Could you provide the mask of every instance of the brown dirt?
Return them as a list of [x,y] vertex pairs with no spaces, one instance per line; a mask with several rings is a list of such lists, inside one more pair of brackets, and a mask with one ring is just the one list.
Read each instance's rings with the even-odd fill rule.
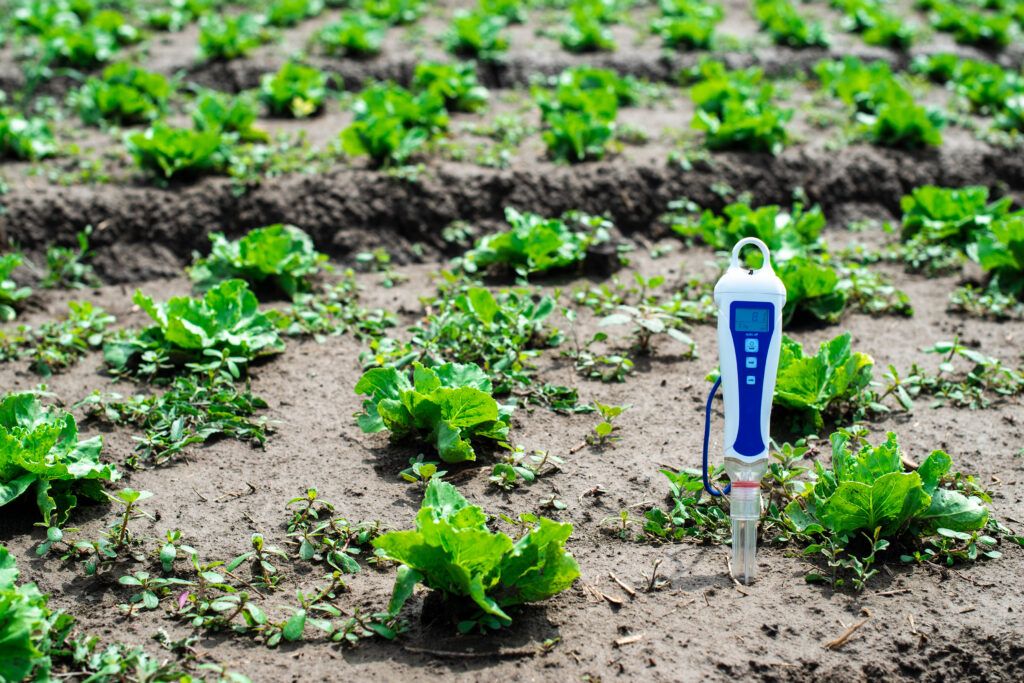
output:
[[431,251],[441,250],[440,229],[458,219],[474,222],[500,220],[503,206],[515,206],[551,215],[573,208],[608,215],[627,233],[648,229],[672,200],[686,196],[709,208],[723,204],[715,189],[720,183],[752,192],[755,202],[787,203],[798,186],[827,209],[851,202],[872,203],[891,213],[897,211],[900,196],[916,186],[930,183],[951,186],[983,183],[1018,196],[1024,191],[1024,157],[968,140],[933,151],[905,154],[857,144],[834,152],[809,145],[788,149],[779,155],[720,153],[686,171],[665,163],[663,155],[648,162],[629,163],[619,158],[569,167],[539,161],[511,170],[483,169],[466,164],[442,163],[431,166],[415,183],[368,170],[338,169],[319,175],[299,175],[270,179],[240,196],[230,180],[215,178],[167,188],[104,185],[63,187],[34,183],[13,187],[3,200],[7,210],[0,217],[0,235],[33,252],[54,241],[66,241],[87,225],[96,226],[97,268],[112,282],[171,275],[197,250],[205,248],[204,235],[217,229],[231,234],[275,222],[291,222],[311,233],[322,248],[338,256],[385,243],[398,255],[407,258],[414,243],[423,243]]
[[[553,351],[540,358],[541,380],[579,386],[582,398],[633,405],[620,419],[623,440],[608,450],[586,448],[570,455],[595,419],[519,409],[513,422],[513,438],[528,448],[544,448],[565,458],[564,471],[507,495],[487,486],[488,458],[450,470],[462,493],[495,515],[534,510],[553,493],[569,505],[555,516],[576,526],[570,546],[584,573],[576,587],[551,601],[522,610],[509,630],[488,638],[455,636],[449,627],[418,623],[425,593],[418,593],[407,608],[413,628],[398,644],[368,642],[351,651],[317,641],[270,651],[239,639],[204,637],[201,650],[258,681],[332,679],[359,675],[388,680],[424,680],[447,674],[466,680],[563,680],[584,675],[666,681],[738,678],[765,681],[971,680],[1014,681],[1024,674],[1021,648],[1014,636],[1023,626],[1019,602],[1012,599],[1024,562],[1024,552],[1004,544],[1004,559],[952,571],[891,565],[859,596],[805,584],[802,576],[812,566],[784,547],[761,547],[758,583],[741,591],[727,578],[725,547],[690,545],[643,546],[615,539],[602,529],[602,520],[627,507],[664,503],[666,489],[659,466],[695,466],[700,448],[706,373],[715,365],[714,328],[704,325],[693,330],[701,355],[696,361],[681,361],[664,346],[623,385],[583,382]],[[276,430],[264,452],[230,440],[195,449],[182,462],[129,474],[127,484],[157,493],[146,507],[159,521],[139,523],[138,530],[151,537],[176,527],[208,557],[230,557],[245,550],[249,534],[258,531],[283,546],[284,502],[312,484],[349,519],[378,519],[392,529],[410,525],[420,494],[395,476],[415,449],[390,447],[383,436],[361,434],[351,420],[360,400],[350,391],[358,375],[358,343],[347,336],[320,343],[290,341],[287,353],[253,370],[253,389],[268,400]],[[1019,398],[977,412],[925,406],[872,423],[872,431],[896,430],[911,457],[920,458],[933,448],[946,448],[959,468],[995,489],[994,513],[1011,525],[1024,520],[1024,467],[1015,455],[1024,439]],[[855,347],[873,354],[878,368],[930,361],[917,347],[958,334],[984,351],[1014,363],[1024,326],[962,319],[945,313],[945,300],[956,278],[929,280],[890,272],[910,295],[917,313],[911,320],[850,314],[838,328],[786,330],[804,344],[815,344],[845,329],[852,333]],[[25,578],[54,594],[53,604],[77,614],[86,632],[143,645],[158,628],[180,637],[188,631],[154,612],[123,620],[115,605],[125,597],[111,580],[86,578],[55,560],[34,558],[32,548],[41,538],[24,515],[4,517],[0,537],[16,553]],[[435,266],[400,267],[409,280],[393,289],[379,288],[376,275],[363,276],[366,304],[413,312]],[[110,383],[95,355],[47,384],[68,405],[96,389],[131,392],[131,386]],[[670,284],[690,275],[714,276],[711,252],[693,248],[654,261],[635,251],[638,271],[665,274]],[[379,608],[386,600],[393,574],[369,569],[353,577],[342,607]],[[551,637],[562,639],[548,655],[455,659],[423,654],[416,649],[485,652],[535,647]],[[110,286],[87,295],[127,324],[141,323],[124,287]],[[319,572],[293,569],[284,588],[264,603],[284,614],[294,590],[316,584]],[[670,587],[631,598],[610,578],[610,573],[639,590],[656,559]],[[112,510],[87,506],[73,520],[90,538],[112,520]],[[20,365],[0,366],[0,382],[8,390],[26,389],[39,382]],[[105,432],[106,457],[121,463],[134,445],[127,430]],[[179,278],[140,282],[141,289],[160,298],[188,291],[188,282]],[[822,647],[868,613],[871,619],[842,649],[829,652]],[[56,316],[68,295],[50,295],[28,320]],[[588,585],[622,602],[621,607],[593,597]],[[593,333],[593,320],[584,314],[580,335]],[[614,640],[640,634],[637,642],[616,647]],[[580,497],[598,485],[608,493],[599,497]],[[235,498],[250,482],[255,492]]]

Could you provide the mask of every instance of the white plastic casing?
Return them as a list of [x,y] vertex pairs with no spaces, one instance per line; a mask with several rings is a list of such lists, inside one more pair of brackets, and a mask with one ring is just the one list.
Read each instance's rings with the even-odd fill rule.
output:
[[[747,464],[768,457],[769,423],[781,345],[782,311],[786,301],[785,287],[772,268],[769,249],[757,238],[744,238],[737,243],[733,249],[729,268],[715,286],[714,296],[718,311],[718,333],[721,382],[725,406],[725,459],[735,458]],[[760,387],[760,408],[759,415],[760,441],[765,447],[760,453],[739,453],[735,447],[741,422],[740,370],[737,364],[737,355],[745,356],[743,349],[737,352],[737,333],[732,327],[731,313],[735,302],[771,304],[773,322],[766,352],[758,360],[764,363],[758,383]],[[752,270],[742,266],[738,256],[746,245],[754,245],[761,251],[764,258],[762,268]],[[748,422],[743,429],[753,428],[752,417],[748,415]],[[744,383],[750,379],[744,374]]]

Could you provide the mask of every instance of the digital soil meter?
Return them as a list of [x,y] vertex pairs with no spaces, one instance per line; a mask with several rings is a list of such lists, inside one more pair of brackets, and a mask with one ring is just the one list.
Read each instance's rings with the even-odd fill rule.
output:
[[[714,297],[718,310],[718,333],[720,377],[713,387],[707,401],[704,443],[704,487],[711,495],[729,495],[733,535],[732,550],[734,575],[748,583],[754,580],[757,525],[760,515],[760,482],[768,467],[769,431],[770,417],[781,345],[782,312],[786,299],[785,286],[773,271],[768,247],[756,237],[739,240],[733,249],[728,269],[715,286]],[[723,492],[716,489],[708,481],[707,466],[712,401],[719,387],[723,389],[725,418],[724,447],[725,467],[731,483]],[[763,265],[753,270],[742,265],[740,253],[746,245],[756,246],[762,253]]]

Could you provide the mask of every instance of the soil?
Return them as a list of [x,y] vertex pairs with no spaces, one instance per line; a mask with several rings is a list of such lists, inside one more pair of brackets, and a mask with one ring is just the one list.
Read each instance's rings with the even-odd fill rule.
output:
[[[1015,636],[1023,626],[1019,601],[1011,599],[1024,566],[1024,551],[1003,544],[1004,558],[960,569],[908,568],[894,561],[861,596],[806,584],[802,576],[813,567],[788,548],[765,544],[758,550],[758,582],[742,589],[727,576],[727,548],[692,544],[645,546],[614,538],[605,520],[623,510],[665,503],[666,487],[659,468],[695,466],[700,448],[707,374],[715,365],[713,326],[693,329],[701,357],[686,362],[664,345],[622,385],[578,380],[570,364],[551,351],[538,360],[539,380],[579,387],[583,398],[633,406],[620,418],[622,440],[610,448],[579,447],[595,419],[520,408],[513,423],[514,440],[528,448],[545,448],[565,459],[563,471],[507,495],[486,484],[491,458],[451,469],[451,479],[470,500],[495,515],[537,511],[575,525],[569,546],[581,566],[582,580],[568,593],[518,612],[511,628],[494,637],[456,636],[450,626],[417,621],[426,593],[418,592],[408,609],[413,629],[396,644],[369,642],[351,651],[313,642],[272,651],[239,639],[204,637],[200,650],[257,680],[328,680],[355,675],[392,680],[424,680],[446,674],[469,680],[563,680],[582,676],[673,681],[735,678],[767,681],[970,680],[1013,681],[1024,675],[1024,657]],[[138,531],[153,537],[176,528],[206,555],[228,557],[245,551],[250,533],[258,531],[283,547],[286,501],[313,485],[350,520],[381,520],[387,528],[409,527],[421,493],[395,476],[416,450],[389,445],[385,436],[361,434],[352,419],[360,400],[351,390],[359,374],[359,344],[349,335],[324,341],[290,341],[287,353],[252,370],[253,391],[267,399],[275,431],[263,451],[232,440],[213,443],[168,466],[129,473],[128,485],[157,493],[146,505],[157,521],[140,523]],[[934,447],[948,450],[959,468],[995,490],[993,512],[1007,525],[1024,521],[1024,467],[1017,453],[1024,439],[1019,398],[977,411],[926,407],[871,423],[872,432],[897,431],[909,456],[920,461]],[[850,315],[842,322],[857,348],[873,355],[877,368],[931,361],[917,347],[959,334],[966,342],[1010,362],[1024,335],[1024,324],[968,320],[946,314],[946,297],[957,278],[926,279],[888,271],[910,296],[916,312],[911,319]],[[0,539],[14,550],[25,577],[53,595],[52,604],[78,615],[84,631],[143,645],[159,628],[180,637],[188,631],[154,612],[123,619],[115,606],[123,597],[110,578],[85,578],[78,570],[32,554],[42,535],[31,527],[31,515],[9,515],[0,525]],[[407,280],[391,290],[380,288],[377,275],[363,275],[365,304],[400,312],[401,326],[414,322],[420,294],[430,289],[434,264],[398,267]],[[69,405],[96,389],[131,393],[135,388],[106,378],[98,355],[47,382],[57,399]],[[671,284],[690,276],[714,277],[711,251],[691,249],[655,260],[635,251],[638,271],[665,274]],[[368,569],[352,577],[342,607],[379,608],[387,599],[393,572]],[[87,293],[126,326],[144,322],[122,285]],[[74,520],[88,538],[99,534],[111,520],[110,510],[86,506]],[[18,364],[0,366],[0,382],[9,391],[31,388],[40,380]],[[105,431],[105,457],[122,463],[134,446],[128,430]],[[188,280],[178,278],[137,282],[143,291],[158,298],[187,293]],[[266,604],[284,606],[295,588],[311,588],[321,576],[297,571]],[[27,321],[57,316],[69,294],[50,294]],[[811,346],[835,335],[835,328],[793,329],[786,333]],[[865,617],[867,621],[843,648],[830,652],[822,646]],[[655,562],[669,585],[650,594],[644,590]],[[553,495],[569,504],[564,512],[541,511],[538,504]],[[548,654],[535,654],[538,644],[551,637],[561,640]],[[580,337],[594,333],[594,320],[581,314]],[[557,282],[562,287],[591,282],[580,278]],[[629,596],[611,575],[637,590]],[[639,639],[617,647],[614,641],[631,636]]]
[[[412,629],[395,643],[368,640],[352,650],[315,640],[272,650],[238,637],[204,636],[198,645],[203,656],[262,681],[366,679],[420,682],[448,675],[462,680],[841,681],[1024,680],[1024,603],[1018,598],[1024,551],[1004,541],[1001,559],[958,568],[910,567],[892,559],[861,595],[808,584],[803,576],[815,566],[792,549],[761,539],[756,584],[741,588],[729,578],[726,547],[694,544],[640,545],[610,534],[608,519],[668,502],[662,469],[698,466],[708,374],[717,365],[715,329],[704,324],[691,330],[700,356],[686,361],[665,341],[623,385],[585,381],[555,349],[537,359],[539,381],[578,387],[583,400],[632,405],[618,420],[622,439],[607,449],[582,445],[596,418],[519,407],[511,437],[528,449],[545,449],[565,460],[562,471],[506,495],[487,483],[494,456],[447,469],[462,493],[493,515],[534,511],[575,525],[568,545],[583,572],[575,587],[551,600],[516,612],[512,627],[488,636],[459,636],[449,624],[429,620],[428,592],[420,589],[405,609]],[[568,167],[549,163],[528,145],[505,170],[434,158],[415,180],[351,164],[268,179],[243,191],[230,179],[214,178],[157,189],[129,177],[110,183],[59,185],[27,165],[6,164],[0,242],[15,241],[33,255],[93,224],[94,264],[108,286],[79,292],[38,292],[18,322],[34,324],[63,315],[68,300],[89,299],[117,316],[119,326],[142,325],[146,318],[129,300],[135,287],[159,299],[191,291],[181,269],[214,229],[233,235],[277,221],[299,225],[343,268],[356,252],[383,245],[395,257],[402,282],[384,289],[377,274],[360,274],[363,304],[396,312],[399,334],[422,314],[419,300],[453,251],[440,231],[456,219],[487,229],[498,225],[505,205],[552,215],[572,208],[607,215],[634,246],[631,269],[666,276],[668,290],[695,276],[710,282],[718,272],[711,249],[680,246],[657,260],[647,250],[667,234],[658,217],[680,196],[715,209],[737,192],[750,191],[754,202],[790,203],[798,187],[831,218],[825,237],[834,244],[892,240],[879,224],[899,215],[899,198],[915,186],[980,184],[1024,202],[1024,156],[953,129],[935,152],[899,152],[863,145],[827,146],[813,128],[803,127],[803,141],[778,155],[715,153],[686,169],[667,163],[668,133],[599,162]],[[253,391],[267,400],[274,431],[263,450],[230,439],[210,443],[163,467],[126,472],[126,485],[156,493],[143,507],[156,519],[140,521],[136,531],[153,538],[175,528],[207,558],[230,558],[246,550],[254,531],[285,547],[286,501],[313,485],[350,520],[380,520],[387,529],[410,528],[422,493],[396,475],[418,451],[360,431],[355,424],[360,343],[348,335],[322,341],[289,339],[287,352],[251,369]],[[1024,401],[1017,396],[976,411],[927,405],[869,422],[877,438],[891,429],[914,461],[939,447],[993,492],[992,514],[1019,532],[1024,526]],[[1024,322],[971,319],[948,311],[948,296],[963,275],[927,279],[884,264],[874,266],[908,294],[916,312],[910,319],[849,313],[837,327],[788,327],[786,333],[811,348],[845,330],[852,334],[854,348],[873,355],[878,377],[886,366],[937,365],[921,348],[953,336],[1016,367],[1024,340]],[[116,606],[126,598],[114,577],[87,578],[79,568],[34,555],[43,536],[30,506],[0,516],[0,540],[15,553],[22,576],[52,595],[51,605],[73,613],[85,633],[157,649],[151,639],[160,629],[180,638],[191,631],[157,611],[125,618]],[[617,53],[576,58],[534,35],[541,16],[518,29],[507,61],[481,72],[486,85],[508,89],[582,61],[667,82],[699,54],[662,54],[652,40],[635,44],[624,34]],[[156,69],[229,90],[251,87],[333,14],[329,12],[244,61],[196,67],[191,61],[194,28],[156,42],[148,53]],[[382,56],[368,61],[315,58],[352,84],[373,76],[407,81],[418,55],[431,56],[432,43],[412,47],[397,29]],[[769,47],[748,18],[724,23],[725,32],[753,42],[721,54],[734,66],[757,63],[773,73],[791,73],[827,54]],[[54,400],[69,407],[95,390],[129,394],[147,389],[109,378],[97,353],[45,383]],[[395,572],[364,567],[338,602],[343,609],[380,610],[388,598]],[[936,34],[909,56],[866,46],[839,33],[830,54],[874,55],[905,65],[913,53],[953,48],[948,36]],[[296,567],[263,605],[280,619],[296,593],[324,582],[320,572]],[[134,449],[133,431],[83,422],[85,434],[103,433],[105,458],[122,465]],[[685,103],[622,112],[622,119],[664,127],[689,125]],[[336,134],[346,115],[333,102],[323,117],[309,122],[260,122],[301,129],[320,145]],[[106,506],[83,506],[72,520],[86,538],[98,537],[114,518]],[[3,391],[29,390],[41,382],[23,363],[0,364]],[[537,280],[550,293],[598,281],[576,275]],[[20,71],[8,52],[0,55],[0,86],[15,84]],[[81,143],[101,154],[113,137],[84,130]],[[597,328],[592,315],[581,309],[577,335],[588,339]],[[1023,53],[1017,45],[995,58],[1019,65]],[[831,651],[824,646],[863,621],[847,642]],[[539,509],[552,495],[568,504],[563,512]],[[865,233],[845,229],[853,219],[876,221]],[[435,34],[451,5],[424,24]],[[647,592],[653,568],[668,584]],[[830,8],[814,6],[830,22],[838,18]]]

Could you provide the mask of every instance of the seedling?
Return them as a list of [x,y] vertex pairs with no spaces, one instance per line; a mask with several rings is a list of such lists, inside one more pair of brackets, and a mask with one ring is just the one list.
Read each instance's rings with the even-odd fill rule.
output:
[[447,471],[438,469],[439,462],[423,460],[425,455],[421,454],[409,460],[410,467],[400,472],[399,476],[404,480],[411,483],[418,483],[421,487],[425,487],[433,477],[443,478]]
[[136,507],[138,503],[152,497],[152,493],[148,491],[139,491],[129,488],[125,488],[115,494],[105,493],[110,500],[123,506],[120,521],[112,527],[113,549],[118,552],[137,542],[129,531],[129,524],[132,519],[144,516],[152,519],[152,516]]
[[509,491],[519,487],[523,483],[531,484],[540,476],[559,470],[562,460],[546,451],[538,450],[528,455],[522,447],[517,446],[502,457],[500,461],[493,466],[489,480],[492,484],[505,491]]
[[165,535],[165,541],[161,547],[158,556],[162,568],[165,573],[172,573],[174,570],[174,565],[175,561],[182,557],[192,557],[198,554],[196,549],[183,543],[183,536],[179,530],[168,530]]
[[360,568],[356,559],[363,554],[371,540],[380,534],[380,522],[364,522],[353,524],[344,518],[336,515],[334,505],[320,499],[316,488],[309,488],[304,496],[292,499],[287,505],[288,510],[296,507],[287,526],[291,542],[299,544],[298,552],[300,559],[307,561],[324,562],[335,571],[348,574],[360,572]]
[[603,420],[593,427],[593,433],[587,436],[587,443],[600,447],[604,447],[618,441],[621,437],[614,433],[620,428],[612,423],[616,418],[632,406],[628,404],[622,405],[606,405],[594,400],[594,405]]
[[[701,473],[697,470],[685,470],[675,471],[662,468],[661,473],[668,479],[672,508],[666,511],[659,507],[651,508],[644,513],[641,534],[637,536],[637,540],[656,543],[689,540],[704,542],[726,543],[731,540],[732,526],[728,513],[721,503],[721,498],[704,497]],[[724,471],[720,468],[710,474],[713,479],[718,478]],[[620,537],[626,540],[629,536],[627,527],[620,532]]]
[[55,245],[46,249],[46,272],[40,284],[42,288],[82,289],[88,287],[96,288],[102,285],[91,264],[86,262],[94,256],[89,244],[89,238],[92,233],[92,227],[90,226],[76,234],[77,249]]
[[139,461],[162,464],[183,452],[188,446],[201,443],[218,436],[253,442],[261,447],[265,442],[268,430],[264,418],[252,418],[257,410],[268,407],[264,400],[252,394],[247,386],[241,391],[225,372],[206,377],[186,376],[175,378],[163,394],[139,395],[126,399],[117,394],[103,394],[97,391],[76,405],[85,408],[89,416],[116,424],[132,424],[144,430],[143,436],[135,437],[137,444],[134,454],[127,460],[130,466],[138,466]]
[[328,80],[327,75],[317,69],[294,62],[286,62],[276,73],[264,75],[261,80],[260,97],[274,116],[289,116],[293,118],[305,118],[319,113],[323,106],[326,97]]
[[134,589],[127,602],[117,606],[130,617],[131,617],[141,604],[141,609],[152,610],[157,608],[162,597],[166,597],[174,587],[192,585],[192,581],[171,577],[161,577],[151,576],[147,571],[138,571],[133,574],[120,577],[117,582],[123,586]]
[[638,355],[651,355],[653,351],[652,342],[657,336],[664,335],[685,346],[684,357],[694,358],[696,350],[696,342],[680,329],[683,324],[680,319],[658,308],[643,303],[637,306],[619,305],[615,312],[601,319],[597,324],[601,327],[626,325],[630,327],[634,343],[632,349]]
[[0,255],[0,322],[8,322],[16,318],[16,306],[20,306],[22,301],[31,296],[32,291],[30,287],[19,285],[10,277],[14,270],[23,264],[25,258],[19,253],[14,252]]
[[258,577],[257,586],[267,589],[275,589],[282,578],[277,568],[270,560],[274,557],[287,559],[289,555],[274,545],[266,545],[262,534],[254,533],[251,537],[251,550],[241,554],[230,561],[225,566],[226,572],[231,572],[249,560],[253,568],[253,575]]
[[69,313],[65,319],[45,322],[36,329],[22,324],[13,336],[0,331],[0,360],[19,359],[29,359],[31,371],[46,377],[73,365],[89,351],[99,349],[112,336],[109,328],[115,321],[114,317],[88,302],[69,302]]

